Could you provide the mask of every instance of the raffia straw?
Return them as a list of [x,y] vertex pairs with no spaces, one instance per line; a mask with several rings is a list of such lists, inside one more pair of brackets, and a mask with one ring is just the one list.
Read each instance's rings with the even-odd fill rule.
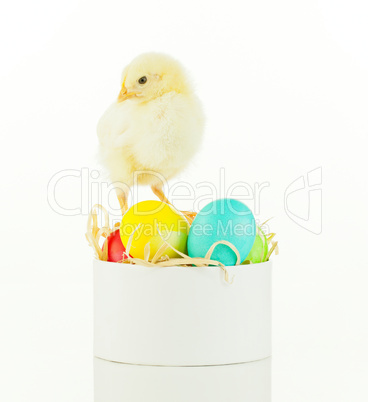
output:
[[[150,243],[146,244],[144,250],[144,259],[130,257],[130,250],[132,245],[134,232],[139,229],[140,225],[138,225],[130,236],[126,248],[125,254],[126,258],[119,261],[119,263],[134,264],[150,267],[168,267],[177,265],[180,266],[193,266],[197,267],[216,266],[220,268],[224,273],[224,279],[229,284],[233,283],[234,275],[230,281],[228,269],[222,263],[216,260],[212,260],[211,257],[217,245],[222,244],[227,246],[233,250],[237,257],[236,265],[240,265],[241,261],[239,252],[233,244],[224,240],[214,243],[208,251],[204,258],[192,258],[176,249],[163,238],[162,234],[158,231],[163,243],[154,256],[149,262],[150,250]],[[108,250],[108,245],[106,241],[103,252],[99,244],[101,237],[107,238],[111,233],[119,227],[119,223],[115,223],[113,229],[110,228],[109,221],[109,216],[107,210],[98,203],[92,209],[88,218],[86,238],[90,245],[94,250],[96,258],[107,262]],[[272,244],[265,260],[266,262],[274,251],[278,255],[278,242],[271,241],[276,234],[272,233],[266,237],[269,245]],[[97,210],[101,210],[104,217],[104,227],[98,228]],[[170,258],[163,253],[169,248],[175,252],[182,258]]]
[[[269,260],[269,259],[273,252],[277,247],[278,246],[278,242],[272,242],[272,244],[271,242],[272,246],[267,255],[266,260],[266,261]],[[277,252],[278,254],[278,251]]]
[[[240,255],[238,251],[235,246],[231,243],[226,241],[219,241],[213,244],[209,250],[204,258],[197,257],[197,258],[190,257],[187,255],[181,252],[164,240],[161,233],[159,233],[162,240],[166,246],[164,250],[171,248],[175,252],[183,258],[172,258],[165,261],[159,261],[154,264],[152,259],[151,264],[154,266],[167,267],[175,265],[193,266],[200,267],[210,266],[210,265],[219,267],[224,273],[224,278],[227,283],[232,284],[234,279],[234,275],[230,282],[229,275],[228,271],[224,265],[220,262],[216,260],[213,260],[210,258],[216,246],[220,244],[224,244],[230,247],[234,251],[237,256],[237,266],[240,260]],[[161,246],[155,256],[155,257],[162,248]],[[129,261],[125,260],[124,263]]]
[[[94,249],[96,257],[101,260],[107,261],[108,249],[107,244],[103,252],[99,244],[99,242],[101,237],[105,237],[107,238],[112,231],[109,224],[109,216],[107,211],[104,207],[97,203],[92,209],[87,222],[87,229],[86,236],[87,240],[92,248]],[[97,210],[101,210],[104,216],[104,226],[101,228],[98,227]]]
[[225,245],[229,247],[233,250],[237,257],[237,260],[236,265],[238,265],[242,262],[240,256],[240,255],[236,247],[231,243],[227,241],[223,240],[221,241],[219,241],[213,244],[208,251],[205,257],[207,260],[211,256],[214,250],[217,245],[221,244]]
[[150,244],[149,242],[145,245],[144,250],[144,259],[147,263],[149,261],[150,253]]
[[[257,226],[256,228],[257,232],[257,235],[259,235],[261,239],[262,243],[261,258],[261,262],[264,262],[265,260],[263,258],[265,247],[265,242],[267,241],[267,237],[265,241],[265,236],[264,236],[262,231],[261,231],[260,227]],[[250,263],[252,263],[251,260]]]
[[162,244],[162,245],[157,251],[155,255],[152,260],[152,263],[155,264],[160,258],[161,257],[168,247],[169,246],[165,243]]
[[127,246],[125,247],[126,251],[125,252],[126,256],[129,256],[132,243],[133,239],[133,236],[135,232],[139,229],[140,225],[140,223],[134,230],[130,236],[128,240]]
[[275,233],[272,233],[268,235],[267,240],[269,248],[269,249],[265,262],[266,260],[267,262],[274,251],[277,256],[279,254],[279,250],[278,241],[275,241],[273,240],[276,235]]
[[[269,251],[265,260],[263,261],[268,261],[273,252],[275,251],[275,255],[279,255],[279,249],[278,242],[273,241],[273,239],[276,235],[276,233],[269,233],[266,237],[268,244],[269,247],[271,244],[271,248],[269,248]],[[261,224],[261,228],[263,226],[270,221],[274,217],[271,217]]]
[[269,243],[276,235],[276,233],[270,233],[266,235],[266,239],[268,240]]
[[240,255],[238,251],[235,246],[231,243],[226,241],[219,241],[213,244],[209,250],[204,258],[193,258],[181,252],[175,248],[163,238],[158,226],[157,227],[158,232],[162,240],[167,247],[170,248],[183,258],[177,259],[170,259],[162,263],[160,262],[156,265],[163,266],[171,266],[166,263],[171,262],[169,263],[173,264],[175,260],[176,264],[173,265],[187,265],[191,266],[194,265],[198,267],[202,267],[212,265],[220,267],[224,273],[224,278],[226,282],[230,284],[233,283],[234,278],[233,276],[231,282],[229,279],[229,274],[227,270],[224,265],[220,261],[211,260],[210,258],[216,246],[220,244],[224,244],[230,247],[234,251],[237,256],[237,264],[239,264],[240,259]]
[[259,226],[262,227],[267,223],[275,217],[272,217],[268,219]]
[[275,255],[279,255],[279,247],[278,242],[276,242],[275,253]]

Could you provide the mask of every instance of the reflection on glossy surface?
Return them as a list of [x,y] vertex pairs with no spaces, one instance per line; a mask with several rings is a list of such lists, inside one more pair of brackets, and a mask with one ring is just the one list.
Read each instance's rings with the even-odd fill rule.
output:
[[95,378],[94,382],[95,394],[95,402],[226,402],[271,402],[271,358],[255,362],[242,364],[219,366],[195,367],[164,367],[142,366],[113,363],[95,357],[94,362]]

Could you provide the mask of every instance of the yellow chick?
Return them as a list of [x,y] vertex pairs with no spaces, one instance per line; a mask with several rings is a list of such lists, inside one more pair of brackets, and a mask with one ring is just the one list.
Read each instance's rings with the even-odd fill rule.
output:
[[195,94],[186,72],[180,63],[168,55],[157,53],[146,53],[137,57],[123,70],[121,88],[118,98],[105,112],[98,123],[97,132],[100,143],[99,152],[101,160],[107,169],[116,189],[122,213],[123,215],[128,207],[128,194],[133,183],[134,171],[148,171],[137,176],[138,184],[149,184],[160,200],[169,203],[163,192],[163,183],[158,175],[162,175],[168,181],[184,169],[197,150],[204,131],[204,117],[200,101]]

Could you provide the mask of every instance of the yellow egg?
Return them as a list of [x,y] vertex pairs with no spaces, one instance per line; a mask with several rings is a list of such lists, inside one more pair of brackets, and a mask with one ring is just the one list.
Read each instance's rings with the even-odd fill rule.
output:
[[[144,201],[136,204],[129,209],[124,215],[120,227],[120,234],[123,245],[127,248],[129,239],[132,235],[133,239],[129,253],[132,257],[144,259],[145,244],[149,243],[150,249],[150,261],[165,241],[181,252],[186,253],[187,249],[187,238],[190,227],[188,222],[182,214],[172,206],[160,201]],[[171,258],[177,258],[178,254],[169,248],[163,252]]]

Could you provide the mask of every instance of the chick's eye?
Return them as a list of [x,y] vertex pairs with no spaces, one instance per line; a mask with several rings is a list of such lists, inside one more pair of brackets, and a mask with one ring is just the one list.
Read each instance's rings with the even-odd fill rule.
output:
[[138,83],[142,85],[146,83],[147,82],[147,78],[148,77],[144,76],[140,78],[139,77]]

